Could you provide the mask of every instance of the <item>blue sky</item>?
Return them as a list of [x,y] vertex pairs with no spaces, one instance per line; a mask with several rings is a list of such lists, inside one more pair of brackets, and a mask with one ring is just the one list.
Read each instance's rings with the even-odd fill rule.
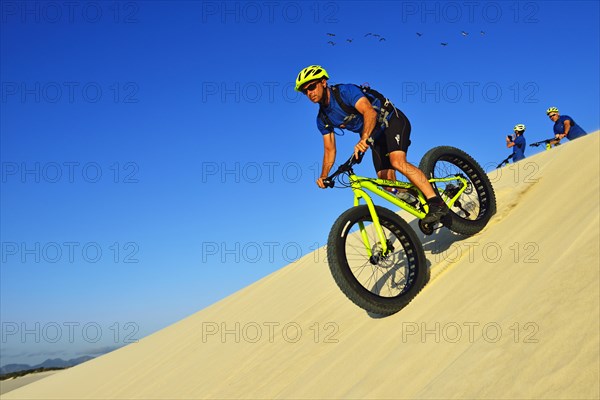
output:
[[[343,190],[320,191],[314,184],[322,157],[322,141],[315,125],[316,106],[292,90],[297,71],[310,64],[321,64],[328,69],[332,83],[368,83],[388,97],[407,114],[413,127],[408,158],[416,164],[430,147],[453,144],[471,154],[489,171],[510,153],[503,140],[516,123],[526,123],[529,142],[549,138],[553,128],[544,111],[554,105],[589,132],[599,129],[600,85],[599,3],[595,1],[449,2],[287,2],[155,1],[62,3],[4,1],[1,6],[1,242],[1,365],[18,362],[34,364],[48,358],[95,354],[145,336],[211,304],[325,244],[329,228],[337,216],[352,204],[351,192]],[[349,131],[338,139],[338,162],[346,159],[358,138]],[[366,162],[358,171],[372,175],[372,166]],[[381,34],[382,42],[366,33]]]

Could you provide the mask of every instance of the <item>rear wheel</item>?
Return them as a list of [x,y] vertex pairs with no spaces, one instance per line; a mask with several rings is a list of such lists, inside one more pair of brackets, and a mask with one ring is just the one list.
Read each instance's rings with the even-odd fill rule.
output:
[[[443,178],[456,175],[460,175],[467,179],[468,185],[466,189],[450,209],[449,218],[445,220],[445,225],[454,232],[465,235],[472,235],[482,230],[496,211],[496,202],[494,190],[488,176],[474,159],[464,151],[450,146],[440,146],[429,150],[422,158],[419,167],[428,178]],[[445,199],[452,198],[458,193],[459,186],[457,181],[432,183],[435,191]]]
[[[385,235],[388,251],[384,254],[367,205],[361,205],[347,210],[336,220],[329,234],[327,250],[329,266],[335,281],[344,294],[358,306],[370,312],[382,315],[389,315],[397,312],[409,303],[427,282],[429,274],[422,246],[415,233],[405,221],[390,210],[376,206],[376,211]],[[370,254],[368,252],[360,230],[360,224],[364,225],[364,233],[368,238]]]

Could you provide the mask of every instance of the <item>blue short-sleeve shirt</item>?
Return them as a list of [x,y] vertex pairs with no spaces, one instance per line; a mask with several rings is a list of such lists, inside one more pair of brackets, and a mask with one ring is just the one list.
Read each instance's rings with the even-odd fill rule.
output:
[[[330,88],[328,87],[330,99],[329,104],[323,110],[331,122],[335,127],[340,128],[340,125],[344,125],[343,129],[349,130],[353,132],[362,133],[364,122],[363,116],[359,113],[350,117],[341,107],[336,100]],[[351,84],[341,84],[337,85],[341,98],[345,104],[354,107],[358,100],[362,97],[366,97],[364,93],[355,85]],[[328,134],[332,132],[332,128],[327,129],[323,120],[317,114],[317,126],[322,135]],[[380,100],[376,98],[371,103],[375,109],[381,107]],[[377,134],[383,127],[377,126],[372,134],[373,135]]]
[[564,124],[565,120],[569,120],[571,126],[568,134],[566,139],[573,140],[582,136],[586,135],[587,132],[583,130],[580,126],[576,124],[574,120],[570,117],[566,115],[560,115],[554,125],[554,134],[563,134],[565,129]]
[[524,136],[525,135],[521,135],[516,137],[514,141],[513,152],[513,161],[515,162],[521,160],[525,158],[524,151],[525,153],[526,144],[526,140]]

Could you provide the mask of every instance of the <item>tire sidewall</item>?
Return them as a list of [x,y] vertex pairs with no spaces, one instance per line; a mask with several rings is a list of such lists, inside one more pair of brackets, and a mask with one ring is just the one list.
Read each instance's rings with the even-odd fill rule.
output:
[[375,206],[382,225],[390,221],[395,225],[392,230],[389,226],[385,227],[393,231],[395,235],[403,235],[409,244],[410,254],[405,255],[410,258],[412,279],[411,285],[406,291],[395,297],[389,298],[378,296],[362,286],[352,272],[346,258],[345,249],[345,244],[350,227],[354,226],[359,220],[371,221],[370,213],[366,205],[350,208],[339,217],[330,233],[328,249],[328,256],[330,268],[335,281],[347,297],[360,307],[368,311],[385,315],[393,314],[403,308],[422,288],[428,279],[429,273],[422,245],[412,228],[400,217],[391,211],[383,207]]
[[[475,220],[470,220],[463,218],[456,214],[451,210],[450,215],[451,221],[449,225],[449,229],[457,233],[465,235],[472,235],[483,229],[496,212],[496,202],[494,190],[489,178],[475,159],[465,152],[457,148],[449,146],[438,146],[428,151],[421,159],[419,166],[428,179],[433,177],[436,162],[445,157],[457,158],[468,165],[475,173],[480,182],[484,192],[488,199],[484,213]],[[474,181],[472,177],[468,177],[470,181]],[[435,185],[434,190],[439,194]]]

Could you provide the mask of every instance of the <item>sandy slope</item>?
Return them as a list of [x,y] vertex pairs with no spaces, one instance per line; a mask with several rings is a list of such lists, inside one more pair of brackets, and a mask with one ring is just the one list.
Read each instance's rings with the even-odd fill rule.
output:
[[460,239],[446,231],[423,239],[433,279],[408,307],[389,318],[375,319],[348,301],[335,285],[328,270],[323,249],[309,255],[216,304],[134,344],[4,395],[3,399],[29,398],[344,398],[599,398],[600,325],[599,236],[599,137],[596,133],[490,174],[498,196],[498,213],[485,230],[475,237]]
[[0,395],[16,389],[27,385],[51,375],[52,375],[60,371],[57,370],[48,371],[33,373],[23,376],[11,379],[0,381]]

